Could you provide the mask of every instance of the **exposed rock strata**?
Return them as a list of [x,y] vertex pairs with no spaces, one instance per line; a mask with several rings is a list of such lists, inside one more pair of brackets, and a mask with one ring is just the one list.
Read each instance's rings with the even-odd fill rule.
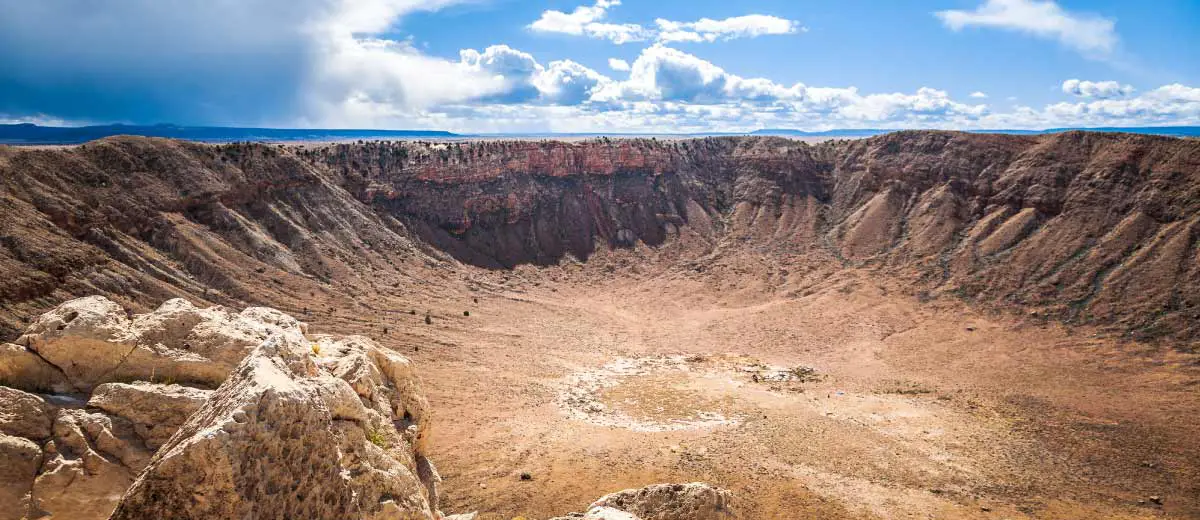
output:
[[0,433],[0,504],[5,504],[0,510],[0,519],[9,520],[20,520],[29,517],[33,493],[32,486],[42,462],[43,452],[37,443],[25,438]]
[[407,360],[361,339],[318,341],[319,348],[275,335],[259,346],[158,454],[125,495],[112,517],[117,520],[162,517],[202,519],[217,518],[436,518],[436,472],[421,450],[426,436],[426,405],[415,389]]
[[[269,337],[283,338],[293,344],[305,344],[304,324],[274,309],[249,308],[237,314],[220,307],[200,309],[181,299],[167,301],[153,312],[134,316],[118,305],[100,296],[70,300],[34,320],[16,344],[4,344],[0,352],[0,419],[0,464],[7,468],[1,477],[8,507],[3,514],[15,519],[48,516],[82,519],[107,518],[122,495],[155,453],[207,399],[212,391],[174,383],[178,380],[194,385],[218,386],[250,350]],[[350,340],[320,339],[339,346]]]
[[69,301],[39,317],[16,342],[58,368],[72,387],[78,391],[89,392],[102,383],[139,379],[172,381],[211,387],[219,385],[231,369],[254,347],[273,334],[284,334],[296,338],[303,338],[304,326],[293,318],[273,309],[251,307],[237,314],[219,306],[200,310],[184,299],[170,299],[153,312],[134,316],[128,315],[125,309],[100,295]]
[[141,382],[129,383],[108,383],[97,386],[87,402],[87,406],[98,409],[111,416],[123,418],[131,422],[137,435],[150,450],[156,450],[176,432],[187,418],[200,408],[211,395],[211,391],[188,387],[175,384],[163,385]]
[[0,208],[9,217],[0,222],[1,325],[11,336],[26,319],[65,297],[104,293],[131,305],[181,296],[227,303],[289,301],[284,284],[316,289],[331,281],[370,291],[370,273],[446,255],[468,263],[495,268],[589,257],[597,248],[686,241],[698,256],[677,261],[708,263],[739,252],[766,254],[781,264],[830,269],[861,265],[910,282],[914,289],[1076,322],[1113,325],[1144,340],[1162,337],[1193,341],[1200,337],[1200,248],[1200,140],[1077,131],[1039,136],[988,135],[947,132],[900,132],[866,139],[809,144],[779,138],[723,138],[671,141],[606,139],[580,142],[368,143],[305,147],[238,144],[215,146],[121,136],[61,150],[0,150]]

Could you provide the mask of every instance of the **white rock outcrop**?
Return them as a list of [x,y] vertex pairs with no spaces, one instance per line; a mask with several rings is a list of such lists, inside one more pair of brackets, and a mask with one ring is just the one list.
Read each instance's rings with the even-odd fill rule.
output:
[[42,462],[43,452],[37,443],[26,438],[0,433],[0,505],[0,520],[19,520],[30,517],[33,494],[33,483]]
[[157,444],[166,440],[210,392],[171,385],[111,383],[99,386],[87,403],[73,396],[43,396],[8,387],[0,387],[0,496],[7,507],[0,508],[0,519],[53,517],[79,519],[107,519],[117,501],[151,457]]
[[101,296],[92,296],[69,301],[39,317],[16,342],[60,371],[69,385],[77,391],[88,392],[101,383],[141,380],[158,381],[166,380],[199,386],[216,387],[224,380],[226,374],[254,348],[269,336],[276,334],[287,335],[302,341],[306,325],[277,310],[251,307],[238,314],[219,306],[201,309],[182,299],[168,300],[153,312],[131,316],[117,304]]
[[585,513],[577,513],[551,520],[732,520],[737,518],[731,492],[702,483],[696,482],[687,484],[657,484],[638,489],[628,489],[607,495],[594,502]]
[[96,387],[87,403],[88,407],[97,409],[109,415],[129,420],[137,435],[149,449],[155,450],[167,441],[182,425],[190,415],[200,408],[213,392],[175,384],[167,385],[139,382],[130,384],[120,383],[105,383]]
[[62,408],[57,412],[51,439],[44,444],[44,459],[32,487],[31,516],[36,518],[40,512],[56,518],[98,519],[106,517],[138,471],[147,463],[152,453],[137,436],[132,423],[125,419],[79,408]]
[[309,343],[287,335],[274,335],[258,347],[230,375],[228,379],[159,452],[126,493],[113,515],[113,519],[317,518],[438,519],[436,487],[439,477],[422,449],[428,437],[428,405],[422,397],[408,360],[365,339],[320,337]]
[[199,309],[182,299],[169,300],[149,314],[130,315],[118,305],[100,296],[68,301],[37,319],[15,343],[0,344],[0,415],[0,504],[0,520],[51,517],[88,520],[107,518],[151,457],[212,394],[211,389],[221,384],[248,352],[269,337],[285,338],[293,344],[303,344],[306,326],[280,311],[264,308],[250,308],[238,313],[219,307]]
[[74,388],[69,384],[63,372],[40,357],[34,352],[20,345],[9,343],[0,343],[0,385],[34,391],[57,393],[71,392]]

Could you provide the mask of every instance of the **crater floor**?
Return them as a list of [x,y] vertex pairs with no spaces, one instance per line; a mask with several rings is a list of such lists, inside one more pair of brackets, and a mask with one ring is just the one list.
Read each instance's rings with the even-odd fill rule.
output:
[[431,297],[435,319],[427,326],[414,316],[382,339],[418,362],[434,411],[434,456],[444,477],[446,510],[483,510],[482,518],[545,517],[571,510],[600,493],[657,482],[703,480],[734,490],[748,518],[1129,518],[1192,517],[1200,512],[1200,456],[1193,442],[1200,437],[1200,399],[1194,355],[1143,347],[1025,316],[983,314],[955,301],[924,302],[860,271],[841,271],[802,295],[774,293],[752,280],[719,289],[678,269],[624,271],[605,268],[620,261],[601,258],[582,264],[500,271],[468,270],[463,290]]

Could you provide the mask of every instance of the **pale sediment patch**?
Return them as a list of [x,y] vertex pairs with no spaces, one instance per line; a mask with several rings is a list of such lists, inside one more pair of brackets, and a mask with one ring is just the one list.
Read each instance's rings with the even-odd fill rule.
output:
[[780,384],[803,382],[816,375],[808,368],[789,369],[765,365],[739,356],[694,356],[670,355],[639,358],[618,358],[598,368],[573,373],[564,380],[558,398],[559,405],[569,417],[597,425],[647,432],[690,430],[739,425],[744,406],[737,406],[745,384],[754,383],[767,385],[771,390],[781,390]]
[[[645,432],[656,432],[698,429],[738,425],[737,417],[728,417],[719,411],[693,409],[668,411],[663,409],[660,413],[631,415],[625,406],[614,406],[606,394],[623,386],[651,376],[673,376],[685,378],[697,369],[683,356],[662,356],[641,358],[619,358],[598,368],[574,373],[565,379],[558,397],[559,405],[569,417],[601,426],[613,427]],[[624,397],[625,404],[637,405],[635,396]]]

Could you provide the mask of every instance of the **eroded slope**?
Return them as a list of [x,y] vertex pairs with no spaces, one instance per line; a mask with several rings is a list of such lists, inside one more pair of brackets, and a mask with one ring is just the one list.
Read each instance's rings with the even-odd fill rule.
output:
[[67,297],[100,292],[136,307],[182,294],[220,303],[272,303],[320,293],[332,299],[413,283],[408,275],[447,259],[490,268],[554,264],[567,257],[586,259],[599,248],[683,243],[667,261],[716,266],[731,254],[767,255],[790,272],[866,265],[909,282],[914,292],[945,294],[1076,323],[1110,324],[1141,339],[1168,337],[1194,343],[1200,332],[1200,248],[1200,141],[1174,138],[1077,132],[1031,137],[933,132],[902,132],[869,139],[811,144],[772,138],[729,138],[692,140],[499,141],[451,143],[376,142],[303,147],[242,144],[214,146],[141,138],[113,138],[72,148],[0,151],[5,219],[0,224],[0,268],[9,278],[0,293],[5,304],[0,320],[10,336],[27,317]]

